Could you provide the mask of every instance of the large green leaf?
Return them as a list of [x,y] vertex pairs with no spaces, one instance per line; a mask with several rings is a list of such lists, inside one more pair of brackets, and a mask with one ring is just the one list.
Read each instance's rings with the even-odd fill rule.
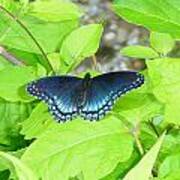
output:
[[[30,67],[18,67],[12,66],[14,67],[7,67],[0,71],[0,97],[1,97],[9,101],[14,101],[12,102],[21,101],[25,101],[30,99],[25,96],[23,97],[23,93],[25,95],[25,88],[22,87],[24,86],[31,81],[37,78],[36,74],[35,73],[34,68]],[[27,99],[24,98],[26,97]]]
[[147,61],[148,70],[149,78],[150,76],[150,81],[152,84],[153,92],[154,94],[158,99],[160,101],[166,105],[165,118],[166,122],[171,123],[179,124],[180,122],[180,114],[179,110],[180,104],[180,90],[179,92],[180,86],[180,82],[179,78],[180,74],[180,59],[170,58],[163,58],[159,59],[156,59],[152,61]]
[[179,0],[155,0],[157,1],[151,0],[146,1],[142,0],[115,0],[113,6],[116,13],[127,20],[127,21],[140,25],[142,25],[151,30],[170,34],[174,37],[179,39],[180,37],[180,16],[179,12],[180,2]]
[[15,173],[18,179],[19,180],[36,180],[38,179],[35,175],[31,170],[30,168],[17,158],[7,153],[0,151],[0,157],[1,157],[5,160],[7,161],[7,165],[11,170],[14,175]]
[[50,21],[54,22],[63,21],[77,20],[81,15],[79,8],[74,4],[69,2],[53,1],[36,1],[33,3],[31,3],[30,8],[28,12],[28,14],[32,15],[46,21]]
[[161,137],[158,140],[153,146],[145,155],[135,167],[129,171],[123,180],[131,180],[135,178],[139,180],[150,180],[148,179],[152,176],[151,172],[154,165],[156,159],[160,150],[162,144],[165,136],[165,133],[163,133]]
[[123,162],[129,159],[133,150],[133,143],[131,135],[127,131],[120,120],[112,116],[108,116],[108,117],[99,122],[94,123],[83,121],[84,120],[78,121],[79,120],[74,121],[64,124],[53,123],[37,140],[33,142],[27,150],[22,157],[23,162],[33,169],[36,174],[44,180],[49,179],[64,179],[64,180],[82,173],[84,178],[88,180],[99,179],[103,177],[112,171],[116,166],[119,162]]
[[[46,53],[50,53],[54,52],[58,48],[59,48],[61,43],[65,36],[78,26],[78,21],[76,20],[69,20],[61,22],[54,23],[50,22],[46,22],[31,16],[25,16],[21,18],[21,21],[25,24],[26,28],[30,31],[39,43],[45,52]],[[17,49],[22,51],[26,51],[32,53],[41,54],[41,52],[32,39],[23,28],[16,23],[16,21],[14,21],[8,17],[4,13],[0,13],[0,21],[1,19],[0,28],[0,42],[1,44],[11,48]]]
[[63,41],[62,46],[60,52],[60,56],[61,60],[65,61],[70,67],[71,68],[79,64],[83,59],[92,55],[96,52],[99,46],[100,41],[103,29],[102,25],[98,24],[92,24],[90,25],[86,25],[79,28],[75,30]]

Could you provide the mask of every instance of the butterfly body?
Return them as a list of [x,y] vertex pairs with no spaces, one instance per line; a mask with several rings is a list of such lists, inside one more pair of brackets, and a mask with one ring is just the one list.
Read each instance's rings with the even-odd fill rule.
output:
[[42,78],[36,81],[31,82],[27,87],[27,91],[32,95],[43,101],[48,104],[49,110],[54,117],[58,122],[64,122],[68,120],[71,120],[78,115],[82,117],[91,121],[101,119],[106,113],[112,109],[113,105],[118,98],[119,97],[132,89],[136,88],[142,85],[144,81],[144,77],[136,72],[126,71],[120,72],[114,72],[103,74],[92,78],[88,72],[83,79],[81,78],[73,76],[54,76]]
[[74,94],[74,96],[72,96],[76,99],[74,100],[75,102],[75,106],[77,106],[78,110],[78,111],[82,111],[81,110],[86,102],[88,89],[91,85],[91,78],[89,73],[87,73],[82,81],[81,85],[75,89]]

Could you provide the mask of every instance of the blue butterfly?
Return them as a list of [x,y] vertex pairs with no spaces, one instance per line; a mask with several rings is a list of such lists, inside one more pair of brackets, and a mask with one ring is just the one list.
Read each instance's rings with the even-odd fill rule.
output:
[[54,117],[58,122],[64,122],[68,120],[71,120],[78,115],[82,117],[91,121],[101,119],[107,112],[111,110],[113,105],[117,99],[119,97],[132,89],[136,88],[140,86],[144,83],[144,77],[137,72],[125,71],[120,72],[112,72],[104,74],[92,78],[88,72],[83,78],[72,76],[54,76],[42,78],[36,81],[31,82],[27,86],[27,91],[32,95],[39,99],[44,101],[48,104],[49,110]]

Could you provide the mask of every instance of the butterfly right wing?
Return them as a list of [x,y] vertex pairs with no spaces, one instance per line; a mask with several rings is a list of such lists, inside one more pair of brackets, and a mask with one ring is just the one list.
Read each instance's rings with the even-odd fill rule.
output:
[[77,108],[74,101],[74,97],[76,89],[82,83],[82,79],[77,77],[71,76],[53,76],[49,77],[46,77],[32,82],[27,85],[27,91],[32,95],[43,101],[48,104],[49,110],[56,120],[60,122],[64,122],[64,121],[72,119],[73,117],[77,115]]
[[97,120],[102,118],[107,112],[111,110],[113,105],[117,99],[119,97],[132,89],[134,89],[140,86],[144,83],[144,79],[143,76],[136,72],[126,71],[122,71],[120,72],[113,72],[100,75],[93,78],[92,79],[91,85],[87,91],[86,99],[86,103],[83,108],[82,111],[81,115],[86,119],[93,120]]

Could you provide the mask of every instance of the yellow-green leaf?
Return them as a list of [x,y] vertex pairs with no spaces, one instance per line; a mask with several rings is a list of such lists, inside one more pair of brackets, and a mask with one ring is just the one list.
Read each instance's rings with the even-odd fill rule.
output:
[[149,59],[155,58],[159,57],[158,53],[152,49],[153,48],[137,45],[133,45],[131,46],[130,46],[123,48],[120,52],[122,55],[136,58]]

